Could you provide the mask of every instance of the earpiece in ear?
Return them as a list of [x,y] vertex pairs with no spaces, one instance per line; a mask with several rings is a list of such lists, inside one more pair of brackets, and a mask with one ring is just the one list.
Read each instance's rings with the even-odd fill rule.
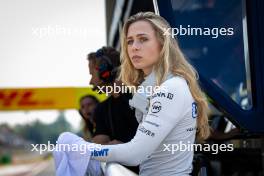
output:
[[101,76],[106,79],[106,78],[110,77],[110,71],[106,71],[102,73]]
[[98,74],[100,79],[106,83],[109,83],[113,81],[115,74],[112,74],[113,69],[114,69],[112,64],[109,58],[104,53],[102,49],[99,49],[96,53],[96,57],[99,59],[101,59],[101,62],[99,66],[95,68],[97,69],[95,70],[98,70]]

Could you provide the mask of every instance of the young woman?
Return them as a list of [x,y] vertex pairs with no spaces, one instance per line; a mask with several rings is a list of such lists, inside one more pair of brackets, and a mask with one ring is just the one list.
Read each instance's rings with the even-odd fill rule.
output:
[[129,104],[136,108],[136,115],[139,125],[137,132],[133,139],[128,143],[113,145],[102,145],[101,151],[92,153],[92,159],[107,162],[117,162],[126,165],[140,165],[140,176],[148,176],[189,175],[192,171],[193,152],[190,147],[186,148],[180,147],[181,144],[190,145],[194,143],[195,139],[200,140],[206,139],[209,135],[209,130],[207,114],[207,103],[203,95],[197,82],[197,75],[195,69],[187,62],[176,41],[171,36],[166,34],[165,30],[170,27],[167,21],[161,17],[150,12],[135,14],[129,18],[124,25],[121,40],[121,60],[122,62],[120,76],[121,80],[128,86],[144,87],[153,86],[161,86],[161,89],[154,90],[153,94],[147,96],[146,92],[136,92]]

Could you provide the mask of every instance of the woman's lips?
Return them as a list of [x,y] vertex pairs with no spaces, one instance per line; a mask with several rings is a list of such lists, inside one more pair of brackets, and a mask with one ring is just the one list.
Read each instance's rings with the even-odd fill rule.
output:
[[143,58],[140,56],[136,55],[132,57],[133,62],[138,62]]

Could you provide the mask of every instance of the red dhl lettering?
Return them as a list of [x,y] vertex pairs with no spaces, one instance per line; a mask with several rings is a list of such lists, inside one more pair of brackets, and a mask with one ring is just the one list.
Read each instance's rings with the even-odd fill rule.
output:
[[3,107],[9,107],[14,105],[21,106],[35,106],[39,104],[40,102],[36,100],[33,99],[33,91],[10,91],[9,93],[2,91],[0,91],[0,102]]

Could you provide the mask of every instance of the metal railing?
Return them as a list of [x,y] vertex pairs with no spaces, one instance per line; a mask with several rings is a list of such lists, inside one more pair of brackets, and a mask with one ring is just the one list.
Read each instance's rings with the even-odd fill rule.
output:
[[138,175],[121,165],[117,163],[107,163],[107,164],[103,162],[101,163],[101,167],[105,176],[138,176]]

